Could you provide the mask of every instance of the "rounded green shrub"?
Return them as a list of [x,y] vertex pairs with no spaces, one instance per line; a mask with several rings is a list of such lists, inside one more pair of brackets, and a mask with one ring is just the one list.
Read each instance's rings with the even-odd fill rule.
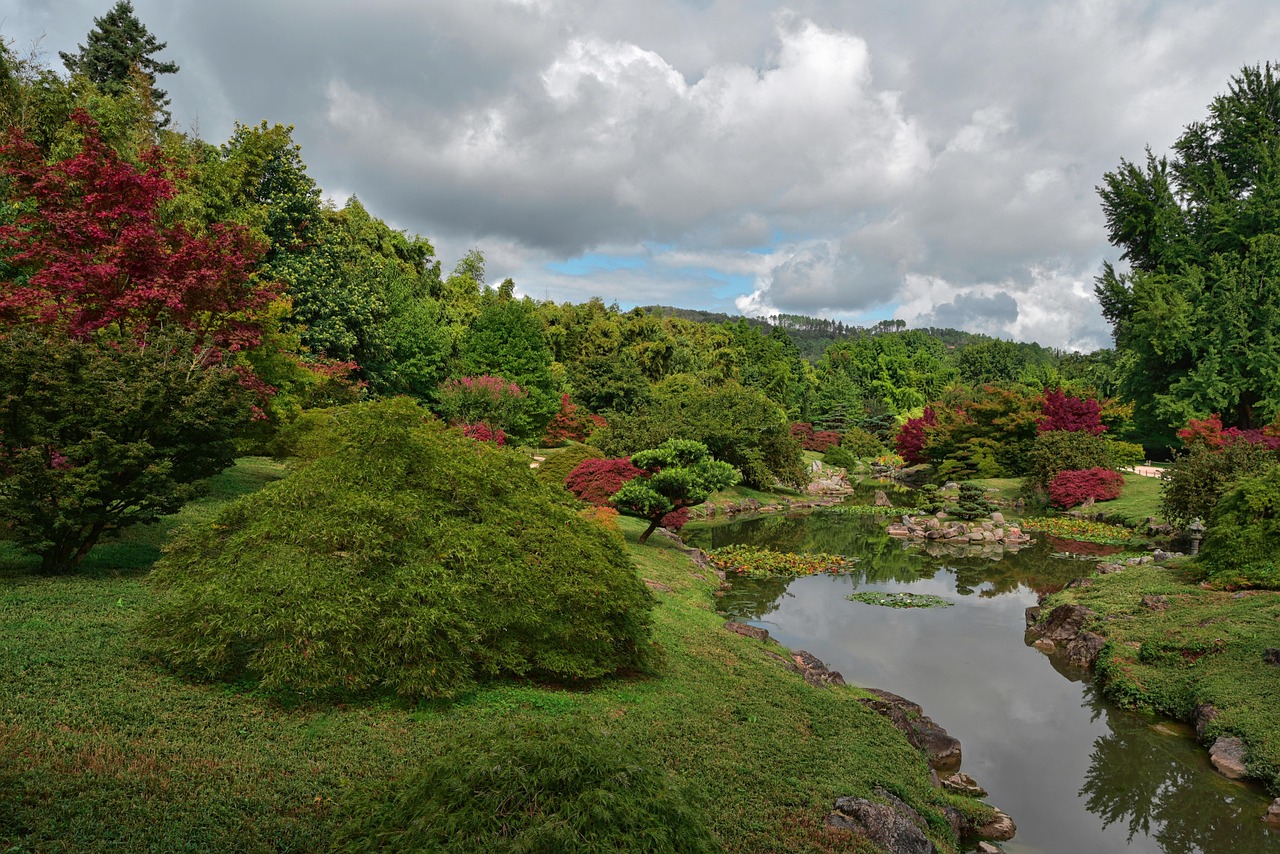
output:
[[884,453],[886,449],[878,437],[860,426],[854,426],[845,430],[839,446],[850,452],[856,459],[872,459]]
[[1261,476],[1241,479],[1217,504],[1195,566],[1199,577],[1221,586],[1280,589],[1280,466],[1274,466]]
[[450,696],[482,678],[508,674],[560,680],[583,680],[649,666],[652,597],[633,571],[620,535],[577,514],[567,494],[540,485],[523,457],[450,431],[407,397],[336,408],[309,432],[307,446],[315,455],[289,476],[227,506],[216,517],[181,531],[152,572],[157,601],[142,625],[145,646],[174,669],[203,679],[249,680],[268,690],[312,694],[386,688],[408,697]]
[[593,446],[579,443],[571,443],[561,450],[547,454],[546,459],[541,462],[537,470],[537,477],[544,482],[563,486],[566,478],[580,463],[588,459],[604,459],[604,454]]
[[705,817],[682,790],[676,777],[653,763],[641,747],[620,743],[615,737],[568,718],[472,727],[447,750],[425,764],[396,797],[385,802],[359,805],[353,810],[361,817],[347,826],[337,848],[346,852],[373,851],[491,852],[495,854],[558,854],[562,852],[636,851],[678,854],[697,854],[722,850],[707,828]]

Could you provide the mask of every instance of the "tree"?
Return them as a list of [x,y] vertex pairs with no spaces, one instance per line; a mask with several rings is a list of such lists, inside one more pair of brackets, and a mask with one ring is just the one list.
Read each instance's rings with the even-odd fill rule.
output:
[[164,50],[167,44],[158,41],[135,15],[132,4],[127,0],[119,0],[103,18],[94,18],[94,28],[88,33],[86,44],[78,45],[78,53],[60,52],[60,56],[69,73],[85,76],[108,95],[121,95],[128,91],[135,75],[141,75],[149,88],[151,104],[160,115],[159,127],[169,124],[170,114],[166,108],[169,102],[166,92],[156,87],[156,75],[176,73],[180,67],[175,63],[156,60],[154,55]]
[[235,457],[234,434],[249,421],[251,398],[238,373],[212,350],[198,347],[192,333],[155,330],[138,340],[101,334],[83,341],[28,328],[0,333],[0,484],[0,518],[25,550],[40,555],[44,572],[63,572],[74,568],[103,536],[174,512],[197,493],[193,484],[228,467]]
[[272,301],[273,290],[251,274],[262,250],[243,226],[215,226],[199,236],[182,224],[165,223],[161,208],[176,191],[164,174],[158,150],[146,151],[141,168],[127,161],[100,139],[96,122],[81,110],[72,117],[82,133],[78,152],[64,160],[47,163],[41,151],[17,131],[0,151],[14,209],[10,222],[0,226],[0,275],[8,284],[0,294],[0,323],[52,327],[73,338],[84,338],[110,326],[118,332],[142,332],[164,324],[175,324],[197,333],[201,340],[232,352],[257,345],[261,337],[261,319],[256,313]]
[[626,481],[613,496],[612,502],[620,511],[648,520],[650,524],[637,542],[642,546],[667,514],[704,503],[712,492],[734,485],[741,478],[732,465],[711,458],[706,445],[693,441],[672,439],[655,448],[631,455],[631,464],[645,473]]
[[1174,144],[1172,159],[1148,153],[1142,165],[1124,161],[1116,171],[1107,173],[1099,190],[1111,240],[1130,267],[1123,273],[1107,262],[1095,288],[1105,317],[1111,322],[1117,351],[1134,359],[1122,382],[1122,390],[1136,402],[1135,420],[1143,434],[1158,433],[1171,443],[1173,426],[1218,411],[1229,425],[1250,429],[1270,420],[1280,411],[1280,156],[1280,78],[1274,65],[1246,67],[1230,81],[1227,92],[1212,100],[1206,120],[1190,124]]

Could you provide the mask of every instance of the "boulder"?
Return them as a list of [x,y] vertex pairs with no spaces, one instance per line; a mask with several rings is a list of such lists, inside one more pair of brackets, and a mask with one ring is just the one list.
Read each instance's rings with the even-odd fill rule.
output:
[[1216,771],[1229,779],[1243,779],[1247,774],[1245,759],[1246,747],[1241,738],[1223,736],[1216,739],[1209,751],[1210,760]]
[[974,835],[985,839],[1001,841],[1012,839],[1016,833],[1016,825],[1010,817],[996,808],[994,818],[986,824],[974,828]]
[[1069,663],[1077,667],[1088,668],[1093,666],[1106,643],[1106,639],[1100,635],[1087,631],[1082,631],[1065,647]]
[[986,840],[979,842],[975,850],[979,854],[1003,854],[1002,849],[990,842]]
[[1272,803],[1263,817],[1263,820],[1272,827],[1280,829],[1280,798],[1276,798]]
[[998,511],[995,511],[990,514],[990,518],[993,523],[998,526],[1002,526],[1005,522],[1005,518],[1002,513]]
[[816,687],[826,688],[835,685],[844,685],[845,681],[839,672],[829,670],[825,664],[815,656],[804,650],[797,650],[792,653],[792,659],[805,680]]
[[825,819],[826,826],[847,830],[893,854],[935,854],[938,850],[925,834],[926,823],[922,817],[901,800],[884,790],[877,789],[875,794],[885,802],[881,803],[864,798],[842,797],[835,800],[832,811]]
[[769,640],[770,636],[768,631],[762,628],[749,625],[730,620],[724,624],[724,629],[740,635],[762,641]]
[[942,779],[941,784],[942,788],[952,792],[977,798],[986,797],[988,793],[970,776],[961,772],[956,772]]
[[878,689],[867,689],[874,697],[859,700],[867,707],[889,719],[892,724],[903,733],[912,745],[926,753],[930,767],[939,771],[951,771],[959,768],[962,757],[962,748],[959,740],[949,735],[946,730],[924,714],[919,705],[896,694]]
[[1167,595],[1147,595],[1142,597],[1141,604],[1146,608],[1153,611],[1165,611],[1169,608]]
[[1198,740],[1205,741],[1210,726],[1220,714],[1216,707],[1210,704],[1201,704],[1194,709],[1192,717],[1192,721]]
[[1060,605],[1052,611],[1044,621],[1028,629],[1033,635],[1045,638],[1061,644],[1067,644],[1078,635],[1087,621],[1096,616],[1096,612],[1086,607],[1078,605]]
[[873,501],[873,505],[879,507],[890,507],[892,504],[886,493],[882,490],[876,490]]

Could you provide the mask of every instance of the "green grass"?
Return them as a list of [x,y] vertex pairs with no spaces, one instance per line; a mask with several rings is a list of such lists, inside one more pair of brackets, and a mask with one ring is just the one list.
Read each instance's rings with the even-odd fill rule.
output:
[[983,479],[972,479],[967,482],[981,486],[985,489],[995,489],[999,491],[986,497],[1013,502],[1017,500],[1021,495],[1022,478],[985,478]]
[[[8,553],[0,589],[0,788],[0,850],[325,851],[358,802],[388,796],[424,762],[453,750],[460,732],[569,715],[647,749],[706,805],[712,832],[726,850],[736,852],[863,851],[871,848],[822,828],[822,818],[839,795],[868,795],[880,785],[927,812],[944,798],[929,785],[926,762],[887,722],[857,703],[858,688],[816,689],[782,667],[766,645],[725,631],[711,604],[716,583],[666,541],[634,546],[643,523],[623,518],[622,525],[641,576],[658,585],[654,632],[667,657],[657,677],[607,681],[588,690],[569,691],[527,682],[496,682],[455,701],[410,705],[386,697],[328,707],[285,707],[242,686],[188,683],[142,659],[131,645],[132,629],[152,598],[144,579],[145,564],[176,519],[121,537],[116,550],[93,555],[94,567],[68,578],[24,575],[24,561]],[[249,459],[213,482],[210,496],[181,513],[185,519],[211,513],[216,504],[280,475],[278,464]],[[932,830],[942,840],[948,833],[934,811]]]
[[1148,517],[1161,518],[1160,498],[1162,482],[1160,478],[1146,477],[1131,473],[1124,473],[1125,483],[1119,498],[1097,503],[1094,509],[1098,512],[1105,512],[1109,517],[1123,520],[1125,524],[1136,526],[1144,525]]
[[[1067,589],[1046,600],[1043,614],[1062,603],[1079,603],[1097,611],[1100,616],[1092,628],[1110,640],[1097,666],[1106,694],[1124,706],[1150,709],[1179,719],[1189,719],[1197,705],[1209,702],[1222,712],[1209,735],[1228,733],[1242,737],[1248,746],[1249,769],[1277,795],[1280,789],[1280,668],[1262,662],[1266,648],[1280,646],[1280,592],[1256,591],[1241,595],[1199,587],[1178,568],[1149,564],[1094,578],[1090,586]],[[1142,605],[1143,596],[1166,596],[1167,610],[1154,610]]]

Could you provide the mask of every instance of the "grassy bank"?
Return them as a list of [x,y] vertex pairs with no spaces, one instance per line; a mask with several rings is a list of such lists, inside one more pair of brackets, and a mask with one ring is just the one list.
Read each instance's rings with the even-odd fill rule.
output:
[[1206,735],[1210,738],[1224,734],[1239,735],[1247,743],[1249,769],[1277,795],[1280,789],[1280,667],[1262,662],[1266,648],[1280,646],[1280,593],[1268,591],[1237,593],[1205,589],[1187,579],[1177,567],[1150,564],[1125,568],[1122,572],[1092,578],[1089,586],[1067,589],[1047,599],[1043,614],[1064,603],[1082,604],[1100,615],[1091,628],[1109,640],[1097,664],[1106,695],[1124,706],[1151,710],[1188,721],[1199,704],[1212,704],[1220,713]]
[[[80,575],[50,579],[29,574],[34,564],[10,551],[0,556],[0,667],[8,676],[0,688],[0,850],[325,850],[360,799],[392,792],[427,758],[450,751],[459,731],[570,715],[605,729],[675,772],[692,798],[703,804],[713,833],[728,852],[865,850],[860,843],[822,829],[833,798],[887,788],[925,812],[940,803],[923,759],[889,724],[857,703],[858,689],[816,689],[782,667],[764,644],[726,632],[710,604],[716,583],[665,541],[634,547],[642,523],[622,520],[639,573],[656,589],[655,635],[667,658],[657,677],[611,681],[583,691],[519,682],[496,683],[452,703],[408,705],[387,697],[317,708],[290,706],[241,687],[187,683],[143,660],[130,645],[132,629],[152,598],[144,578],[169,525],[138,531],[96,553]],[[266,460],[250,460],[218,479],[211,495],[182,515],[209,514],[218,503],[281,475],[280,467]],[[948,832],[939,818],[931,827],[941,839]]]

